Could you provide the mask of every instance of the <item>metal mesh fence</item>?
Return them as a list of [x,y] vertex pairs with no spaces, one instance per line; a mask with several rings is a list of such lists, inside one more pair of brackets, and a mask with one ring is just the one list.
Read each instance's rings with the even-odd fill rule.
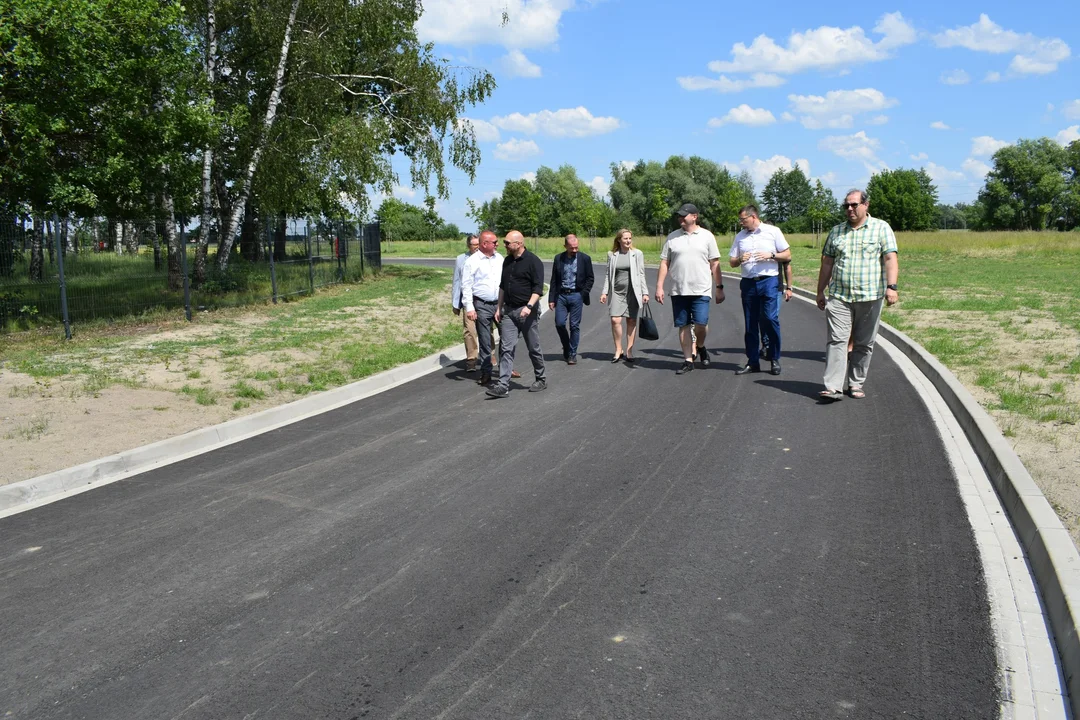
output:
[[224,266],[220,261],[224,250],[214,232],[201,250],[198,231],[188,232],[180,222],[26,217],[0,219],[0,334],[41,325],[62,325],[70,335],[70,326],[94,320],[109,320],[161,311],[190,313],[195,311],[281,300],[312,293],[319,287],[362,280],[365,275],[382,269],[378,225],[338,220],[274,219],[261,223],[247,223],[238,234]]

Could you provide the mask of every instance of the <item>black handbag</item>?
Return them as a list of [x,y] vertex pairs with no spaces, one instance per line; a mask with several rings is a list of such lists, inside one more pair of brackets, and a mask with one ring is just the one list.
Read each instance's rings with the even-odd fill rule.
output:
[[659,340],[659,335],[658,329],[652,315],[649,303],[644,303],[638,318],[638,337],[644,340]]

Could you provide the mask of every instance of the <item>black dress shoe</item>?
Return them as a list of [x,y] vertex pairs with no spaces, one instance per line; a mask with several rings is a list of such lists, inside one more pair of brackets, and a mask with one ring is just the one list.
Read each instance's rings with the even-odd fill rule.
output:
[[612,357],[611,363],[614,364],[618,363],[623,357],[623,355],[619,354]]
[[780,375],[782,370],[781,365],[779,360],[771,361],[771,368],[770,373],[773,375]]
[[701,364],[702,368],[708,368],[711,364],[711,360],[708,353],[707,349],[703,347],[698,347],[696,351],[696,355]]
[[688,360],[684,360],[683,364],[676,370],[676,374],[679,375],[685,374],[693,371],[694,365],[692,361]]
[[741,367],[735,371],[735,375],[742,375],[750,373],[755,373],[760,372],[760,366],[756,366],[748,364]]
[[484,373],[482,372],[480,377],[477,381],[477,384],[483,386],[489,385],[493,376],[489,373]]

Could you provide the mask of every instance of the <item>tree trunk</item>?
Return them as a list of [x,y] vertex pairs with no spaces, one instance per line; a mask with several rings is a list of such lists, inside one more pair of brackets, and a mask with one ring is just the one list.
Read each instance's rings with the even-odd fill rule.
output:
[[112,239],[113,247],[117,255],[121,255],[123,252],[124,242],[123,233],[124,227],[122,222],[116,221],[111,221],[113,234]]
[[244,216],[240,232],[240,253],[248,261],[253,263],[258,261],[262,255],[262,234],[259,230],[257,218],[249,196],[244,212]]
[[77,250],[76,244],[73,242],[73,238],[69,228],[70,222],[69,217],[65,216],[61,225],[61,246],[64,250],[65,254],[69,252],[75,253]]
[[240,217],[251,189],[252,179],[266,145],[276,116],[284,81],[292,35],[300,2],[300,0],[293,0],[292,6],[285,30],[274,85],[269,100],[260,135],[246,169],[240,194],[233,208],[233,212],[225,231],[223,254],[219,254],[218,262],[221,269],[226,269],[236,227],[239,225]]
[[154,269],[155,273],[160,272],[162,264],[161,249],[161,239],[164,234],[164,224],[159,221],[155,223],[153,230],[151,234]]
[[287,220],[287,215],[284,211],[278,215],[274,243],[274,258],[275,262],[281,262],[286,260]]
[[31,238],[29,277],[30,281],[39,281],[43,280],[44,262],[42,240],[42,221],[40,217],[36,217],[32,219],[33,227]]
[[181,245],[175,221],[175,214],[174,201],[170,191],[166,190],[161,196],[161,208],[164,221],[163,233],[166,239],[168,272],[167,277],[167,287],[171,290],[178,290],[183,287],[182,264],[181,253],[187,251]]
[[125,249],[128,254],[137,255],[139,251],[140,239],[140,229],[135,222],[129,220],[124,222],[124,227]]
[[50,264],[55,264],[56,232],[56,222],[44,221],[45,235],[45,246],[48,256]]
[[[209,236],[211,229],[213,148],[209,141],[203,152],[200,234],[196,251],[195,270],[195,285],[201,285],[206,278],[206,256],[209,244]],[[207,13],[207,43],[205,65],[211,101],[211,113],[213,110],[214,85],[216,80],[216,55],[217,51],[215,0],[208,0]]]

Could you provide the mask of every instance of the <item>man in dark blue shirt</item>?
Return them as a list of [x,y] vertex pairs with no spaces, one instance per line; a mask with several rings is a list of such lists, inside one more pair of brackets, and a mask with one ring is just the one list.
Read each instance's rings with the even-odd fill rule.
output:
[[[583,305],[590,305],[590,292],[594,282],[594,273],[591,259],[585,252],[579,252],[579,242],[574,234],[568,234],[564,241],[565,251],[554,258],[553,273],[549,289],[548,308],[555,311],[555,323],[563,348],[563,356],[569,365],[576,365]],[[566,326],[569,319],[569,331]]]
[[538,304],[542,294],[544,279],[544,268],[539,258],[525,248],[523,234],[513,229],[506,235],[504,242],[507,252],[502,269],[498,306],[494,319],[499,323],[500,335],[500,380],[485,392],[495,398],[507,398],[518,336],[524,336],[534,371],[535,380],[529,388],[530,393],[546,390],[545,365],[540,343],[538,322],[540,315]]

